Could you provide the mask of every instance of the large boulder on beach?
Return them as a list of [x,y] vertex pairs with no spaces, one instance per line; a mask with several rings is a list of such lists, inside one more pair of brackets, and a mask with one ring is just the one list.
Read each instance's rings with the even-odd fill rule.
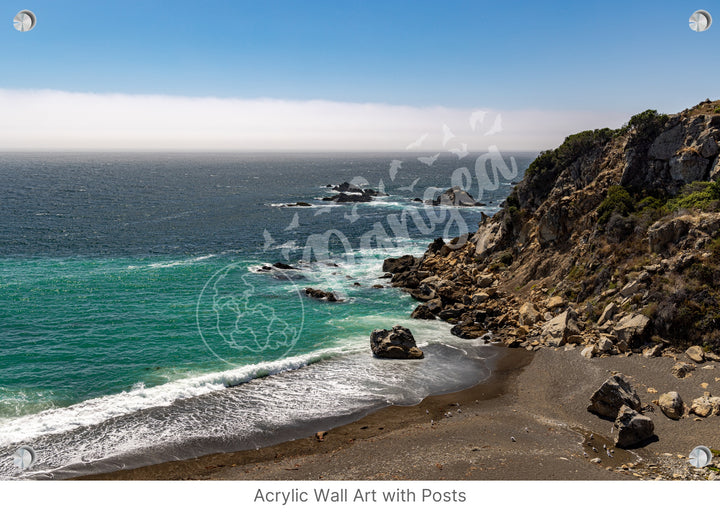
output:
[[548,321],[543,327],[542,336],[549,346],[562,346],[568,342],[568,338],[579,335],[580,332],[576,322],[576,314],[571,310],[567,310]]
[[683,416],[684,412],[684,404],[682,399],[676,390],[663,394],[659,397],[658,404],[662,412],[670,419],[677,420]]
[[621,319],[614,328],[614,333],[617,338],[631,345],[642,341],[647,335],[650,325],[650,319],[642,314],[629,314]]
[[623,404],[619,409],[618,413],[614,426],[617,430],[617,434],[615,440],[615,446],[622,448],[629,448],[638,446],[644,444],[654,436],[654,423],[649,417],[642,415],[635,410]]
[[621,374],[615,374],[606,381],[603,384],[592,396],[587,410],[604,418],[613,419],[617,418],[619,410],[623,406],[627,406],[634,410],[639,410],[641,406],[640,398],[625,376]]
[[415,340],[410,330],[404,327],[397,325],[390,330],[384,329],[377,329],[372,332],[370,338],[371,349],[375,357],[393,359],[422,359],[424,356],[423,352],[416,346]]

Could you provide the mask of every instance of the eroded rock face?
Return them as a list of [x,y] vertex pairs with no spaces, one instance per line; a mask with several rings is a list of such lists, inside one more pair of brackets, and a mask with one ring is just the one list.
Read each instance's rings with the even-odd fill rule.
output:
[[615,374],[606,381],[603,384],[591,397],[591,402],[587,409],[591,412],[608,419],[616,419],[622,406],[626,406],[634,410],[639,410],[641,405],[639,396],[626,377],[621,374]]
[[663,413],[669,418],[676,420],[681,418],[684,413],[684,404],[682,399],[676,391],[672,391],[667,393],[662,394],[659,399],[658,404]]
[[622,448],[629,448],[638,446],[645,443],[654,436],[654,423],[649,417],[642,415],[630,407],[624,405],[619,408],[617,417],[614,425],[617,430],[617,434],[615,440],[615,446]]
[[374,330],[371,334],[370,338],[371,350],[376,357],[392,359],[422,359],[424,356],[423,352],[417,347],[414,337],[409,329],[401,326],[394,326],[391,330],[383,329]]

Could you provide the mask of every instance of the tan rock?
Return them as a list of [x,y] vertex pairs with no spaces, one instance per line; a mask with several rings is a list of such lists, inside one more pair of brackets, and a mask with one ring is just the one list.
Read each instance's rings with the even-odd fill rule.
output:
[[658,404],[663,413],[669,418],[676,420],[682,418],[684,411],[684,405],[682,399],[678,393],[674,391],[662,394],[659,398]]
[[588,345],[580,352],[581,356],[582,356],[587,359],[591,359],[596,353],[596,349],[595,345]]
[[521,325],[533,325],[537,322],[542,320],[542,316],[534,304],[530,302],[526,302],[520,307],[519,312],[519,317]]
[[602,313],[597,323],[600,326],[604,324],[613,318],[617,311],[617,308],[616,304],[611,302],[612,303],[607,304]]
[[547,309],[551,311],[565,307],[566,303],[564,299],[560,296],[553,296],[547,300],[546,305]]
[[567,310],[547,322],[543,327],[542,335],[550,346],[561,346],[567,343],[568,337],[579,334],[579,330],[577,326],[576,319],[574,312]]
[[690,412],[704,418],[712,414],[714,408],[712,403],[709,397],[703,396],[693,400],[691,405]]
[[628,314],[620,320],[614,328],[614,333],[619,339],[631,344],[635,341],[642,340],[647,332],[650,324],[650,319],[642,314]]
[[688,348],[685,352],[688,357],[697,363],[702,363],[704,360],[704,353],[701,347],[696,345]]
[[692,364],[681,362],[677,362],[672,368],[671,372],[675,377],[680,378],[684,378],[691,374],[695,370],[695,366]]

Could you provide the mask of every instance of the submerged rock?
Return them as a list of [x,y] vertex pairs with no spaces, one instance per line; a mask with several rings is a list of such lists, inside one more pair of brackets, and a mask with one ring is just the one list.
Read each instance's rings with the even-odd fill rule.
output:
[[605,418],[612,419],[616,419],[622,406],[626,406],[634,410],[640,409],[641,405],[640,398],[625,376],[621,374],[615,374],[609,379],[592,395],[590,404],[586,410]]
[[372,332],[370,338],[371,350],[376,357],[392,359],[422,359],[424,356],[423,352],[416,346],[415,340],[410,330],[401,326],[394,326],[391,330],[383,329],[377,329]]

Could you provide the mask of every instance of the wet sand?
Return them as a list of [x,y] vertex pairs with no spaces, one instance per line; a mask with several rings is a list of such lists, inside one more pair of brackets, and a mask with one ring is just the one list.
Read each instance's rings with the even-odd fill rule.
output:
[[[353,423],[329,430],[321,440],[315,435],[255,450],[218,454],[81,478],[115,480],[227,479],[232,480],[393,480],[622,480],[647,478],[647,465],[670,478],[672,468],[687,465],[686,455],[698,444],[720,449],[720,417],[714,415],[696,422],[694,415],[673,422],[651,403],[664,391],[677,390],[687,404],[705,391],[720,392],[720,363],[700,364],[692,376],[679,380],[669,373],[675,361],[671,357],[647,358],[637,355],[584,359],[577,349],[541,349],[533,353],[520,349],[502,349],[492,378],[474,387],[454,394],[429,397],[413,407],[386,407]],[[641,448],[627,451],[616,449],[611,458],[604,454],[603,444],[612,449],[612,423],[586,411],[591,394],[614,372],[620,372],[629,377],[643,404],[655,409],[646,413],[654,420],[657,440]],[[600,464],[589,461],[600,456]]]

